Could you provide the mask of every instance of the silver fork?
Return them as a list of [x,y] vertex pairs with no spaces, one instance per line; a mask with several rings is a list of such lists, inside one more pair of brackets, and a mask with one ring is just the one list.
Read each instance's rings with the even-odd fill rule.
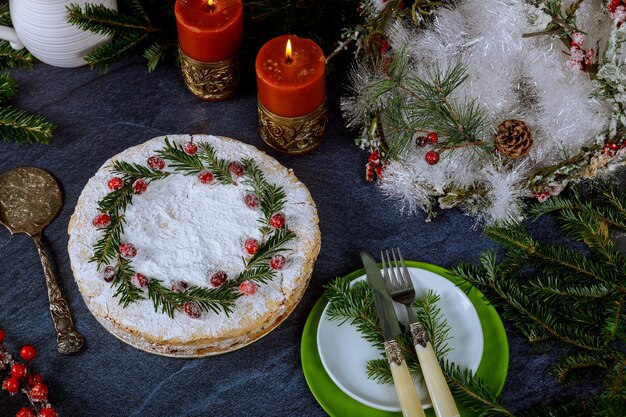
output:
[[[396,250],[392,249],[391,256],[388,250],[381,254],[383,265],[383,274],[387,288],[393,300],[405,306],[409,319],[409,328],[430,398],[437,417],[456,417],[460,415],[434,352],[433,348],[423,325],[419,320],[412,306],[416,296],[415,290],[408,269],[401,253],[398,247],[397,252],[400,262],[399,264],[396,255]],[[393,267],[391,260],[393,256]]]

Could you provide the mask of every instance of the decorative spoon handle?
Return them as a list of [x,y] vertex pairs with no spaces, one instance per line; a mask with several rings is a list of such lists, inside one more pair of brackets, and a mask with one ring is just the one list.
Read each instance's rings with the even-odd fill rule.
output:
[[57,334],[57,350],[63,354],[71,354],[80,350],[84,342],[83,336],[75,330],[69,307],[60,290],[55,277],[48,257],[43,246],[40,233],[32,236],[38,251],[44,271],[48,293],[51,314]]

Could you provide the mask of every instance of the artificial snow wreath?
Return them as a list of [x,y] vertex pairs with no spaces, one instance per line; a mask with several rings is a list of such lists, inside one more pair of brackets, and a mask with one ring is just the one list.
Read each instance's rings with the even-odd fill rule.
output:
[[365,23],[349,34],[347,40],[357,40],[359,57],[351,76],[352,94],[343,100],[342,107],[349,126],[363,128],[357,143],[371,152],[366,171],[369,181],[377,177],[381,189],[412,212],[422,208],[431,219],[436,210],[460,206],[484,222],[521,219],[524,198],[535,197],[541,201],[558,194],[569,184],[587,178],[597,178],[625,166],[626,99],[623,43],[626,39],[626,4],[621,0],[601,1],[463,0],[445,3],[428,0],[402,1],[364,2]]

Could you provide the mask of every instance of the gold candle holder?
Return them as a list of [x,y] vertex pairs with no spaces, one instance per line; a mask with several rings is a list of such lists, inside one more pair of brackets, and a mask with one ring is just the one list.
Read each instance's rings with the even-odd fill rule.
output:
[[199,98],[212,101],[228,99],[236,93],[240,77],[240,73],[237,56],[224,61],[214,62],[201,62],[189,57],[179,48],[182,72],[185,83],[190,91]]
[[266,109],[259,99],[258,101],[259,125],[260,134],[264,142],[274,149],[282,153],[292,155],[301,155],[312,151],[320,145],[326,129],[327,121],[326,115],[327,113],[325,102],[316,110],[306,115],[297,117],[286,117],[277,115]]

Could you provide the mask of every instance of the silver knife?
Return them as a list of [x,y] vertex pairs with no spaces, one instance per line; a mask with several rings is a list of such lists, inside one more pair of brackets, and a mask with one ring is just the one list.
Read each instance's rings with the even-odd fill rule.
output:
[[425,417],[423,409],[399,345],[396,339],[401,332],[393,305],[393,301],[387,290],[378,266],[372,256],[366,252],[361,252],[361,257],[367,276],[367,281],[375,294],[375,305],[385,341],[384,345],[388,362],[391,370],[396,391],[404,417]]

